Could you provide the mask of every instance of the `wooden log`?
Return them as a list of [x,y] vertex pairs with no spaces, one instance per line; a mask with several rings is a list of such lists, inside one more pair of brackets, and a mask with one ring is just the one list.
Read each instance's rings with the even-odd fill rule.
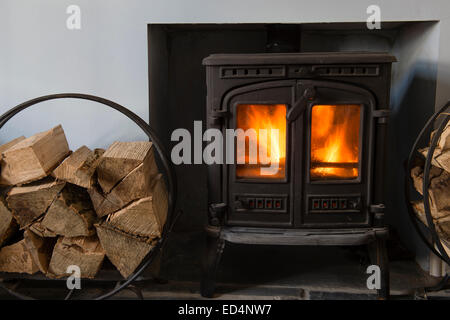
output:
[[30,253],[27,248],[25,244],[25,240],[23,238],[22,240],[11,245],[3,247],[0,251],[0,272],[19,273],[23,273],[34,274],[39,271],[39,267],[35,264]]
[[48,269],[47,276],[51,278],[57,278],[71,275],[68,272],[68,266],[75,265],[80,268],[82,278],[94,278],[100,269],[105,256],[105,252],[96,236],[91,237],[72,237],[74,238],[62,237],[58,238],[56,245],[55,245]]
[[[450,121],[444,129],[439,139],[434,152],[432,159],[432,164],[435,166],[450,172]],[[428,156],[429,147],[427,147],[418,151],[426,157]],[[430,140],[432,139],[436,132],[437,131],[432,132]]]
[[108,194],[104,195],[98,187],[93,187],[89,192],[96,211],[98,216],[101,217],[119,210],[135,200],[138,199],[150,196],[152,194],[155,184],[158,180],[156,163],[153,156],[146,158],[143,163],[138,166],[120,181]]
[[93,175],[100,161],[101,156],[105,151],[102,149],[96,149],[93,151],[86,146],[82,146],[74,152],[68,157],[54,170],[52,174],[55,178],[86,188],[91,188],[94,182]]
[[54,238],[44,238],[37,235],[29,230],[25,230],[24,235],[25,245],[31,255],[33,262],[37,265],[39,269],[43,274],[47,273],[50,260],[55,242]]
[[[430,181],[429,192],[431,212],[434,217],[437,218],[445,216],[450,214],[450,173],[446,171],[436,167],[432,166],[430,172]],[[420,166],[415,166],[411,171],[411,176],[413,180],[415,189],[421,194],[423,190],[423,168]]]
[[152,197],[148,197],[136,201],[124,208],[108,216],[106,221],[108,225],[116,229],[120,230],[138,237],[151,238],[156,238],[161,236],[162,230],[164,224],[160,222],[158,217],[153,210],[153,202]]
[[94,186],[91,188],[87,190],[89,194],[96,213],[99,218],[103,217],[107,215],[120,209],[120,203],[115,203],[113,202],[104,195],[103,194],[99,186]]
[[[435,225],[436,231],[440,238],[445,242],[450,243],[450,215],[444,215],[446,216],[434,214],[432,213],[433,218],[433,222]],[[417,215],[424,225],[428,226],[428,222],[427,222],[425,214],[424,205],[422,201],[412,201],[412,205]]]
[[[109,147],[103,155],[100,163],[97,169],[98,178],[98,182],[104,194],[109,193],[113,187],[139,165],[144,162],[147,157],[154,157],[152,142],[141,141],[143,142],[118,142],[116,141]],[[153,171],[157,172],[156,164]]]
[[12,211],[14,217],[22,229],[28,226],[38,218],[44,214],[58,194],[63,188],[66,182],[60,181],[55,181],[49,178],[21,187],[15,187],[10,190],[7,197],[7,202],[9,207]]
[[152,197],[148,197],[136,201],[124,208],[108,216],[106,221],[109,226],[134,236],[146,238],[154,237],[160,237],[162,229],[152,208]]
[[0,203],[0,247],[12,237],[17,230],[18,228],[17,224],[14,219],[13,216],[12,212],[6,207],[2,199],[1,198]]
[[155,172],[156,165],[154,161],[153,157],[148,157],[149,160],[140,165],[132,171],[117,184],[106,197],[109,202],[118,205],[116,210],[124,207],[128,204],[137,199],[143,198],[152,195],[152,191],[157,180],[158,182],[157,172]]
[[154,246],[154,241],[147,242],[137,237],[113,228],[104,222],[100,224],[96,224],[97,233],[103,248],[105,249],[106,255],[124,278],[128,278],[135,270]]
[[3,156],[1,177],[0,183],[8,185],[14,185],[23,184],[38,180],[47,176],[70,152],[64,132],[60,124],[52,129],[35,135],[23,140],[4,151]]
[[97,218],[88,194],[85,189],[71,184],[67,184],[62,191],[50,206],[47,212],[40,223],[40,227],[44,228],[44,234],[46,233],[60,235],[67,237],[92,236],[95,232],[93,225]]
[[53,232],[42,226],[42,223],[43,217],[41,217],[30,225],[28,228],[28,229],[40,237],[57,237],[57,234]]
[[157,219],[160,226],[164,226],[166,222],[168,213],[168,193],[166,185],[162,175],[159,175],[154,188],[153,189],[153,196],[152,194],[153,201],[152,205],[154,213]]
[[0,146],[0,161],[3,157],[3,152],[4,152],[21,141],[27,139],[23,136],[21,136],[6,143]]

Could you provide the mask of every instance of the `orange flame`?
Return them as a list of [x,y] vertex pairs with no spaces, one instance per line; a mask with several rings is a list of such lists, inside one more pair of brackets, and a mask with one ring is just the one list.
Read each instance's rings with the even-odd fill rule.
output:
[[360,113],[361,105],[315,105],[312,110],[311,127],[311,168],[310,173],[312,179],[353,179],[358,177],[359,150]]
[[[256,132],[255,137],[249,136],[245,142],[245,154],[237,155],[245,158],[238,158],[238,163],[246,163],[236,165],[236,176],[240,178],[268,178],[279,179],[285,177],[286,145],[286,105],[282,104],[264,105],[243,104],[237,106],[237,128],[245,130],[252,129]],[[261,174],[261,168],[272,166],[276,165],[278,169],[274,174],[266,175]],[[256,155],[249,152],[249,147],[250,143],[255,143],[258,147],[258,151]],[[262,135],[262,129],[266,129],[266,140]],[[278,129],[278,136],[274,130],[271,129]],[[262,153],[264,155],[266,159],[261,158]]]

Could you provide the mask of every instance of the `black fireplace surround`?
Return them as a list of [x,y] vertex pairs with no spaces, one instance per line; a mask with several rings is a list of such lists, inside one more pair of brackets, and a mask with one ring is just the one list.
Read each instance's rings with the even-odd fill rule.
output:
[[215,128],[223,132],[227,129],[247,128],[259,121],[258,127],[271,122],[281,127],[280,143],[272,143],[272,153],[276,151],[279,167],[277,174],[272,176],[258,176],[258,170],[264,165],[216,164],[208,165],[208,213],[207,240],[202,283],[202,296],[212,297],[214,293],[216,272],[226,242],[250,244],[285,245],[360,245],[367,244],[374,262],[381,270],[382,286],[377,292],[382,299],[389,295],[389,276],[385,245],[388,230],[384,223],[384,173],[391,72],[391,63],[396,61],[394,56],[384,53],[340,52],[334,53],[213,54],[203,60],[207,77],[207,128]]

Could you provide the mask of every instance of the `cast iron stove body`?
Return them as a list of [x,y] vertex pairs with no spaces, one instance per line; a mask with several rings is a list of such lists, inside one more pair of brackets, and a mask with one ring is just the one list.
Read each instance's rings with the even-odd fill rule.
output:
[[[209,203],[208,250],[206,255],[202,292],[206,297],[213,294],[215,273],[226,241],[253,244],[307,245],[344,245],[375,244],[384,251],[384,240],[387,230],[383,223],[384,208],[383,187],[391,70],[395,57],[385,53],[338,53],[229,54],[214,54],[204,59],[207,76],[207,127],[220,130],[226,138],[226,129],[254,129],[256,134],[244,135],[241,144],[235,136],[234,163],[208,165],[208,199]],[[249,148],[251,140],[257,143],[257,150]],[[261,128],[270,131],[265,137],[259,133]],[[272,136],[270,129],[277,129],[277,135]],[[259,151],[268,156],[264,160]],[[384,295],[389,287],[386,283]],[[387,270],[382,274],[387,277]]]

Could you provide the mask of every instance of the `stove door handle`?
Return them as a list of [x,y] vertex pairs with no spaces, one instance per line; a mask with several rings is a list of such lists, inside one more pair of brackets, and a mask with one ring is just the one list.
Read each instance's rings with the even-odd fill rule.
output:
[[287,112],[286,116],[287,122],[291,122],[295,120],[302,114],[303,114],[306,108],[308,100],[310,100],[314,99],[316,93],[314,87],[310,86],[312,87],[309,87],[305,88],[303,95],[296,101],[291,109]]

